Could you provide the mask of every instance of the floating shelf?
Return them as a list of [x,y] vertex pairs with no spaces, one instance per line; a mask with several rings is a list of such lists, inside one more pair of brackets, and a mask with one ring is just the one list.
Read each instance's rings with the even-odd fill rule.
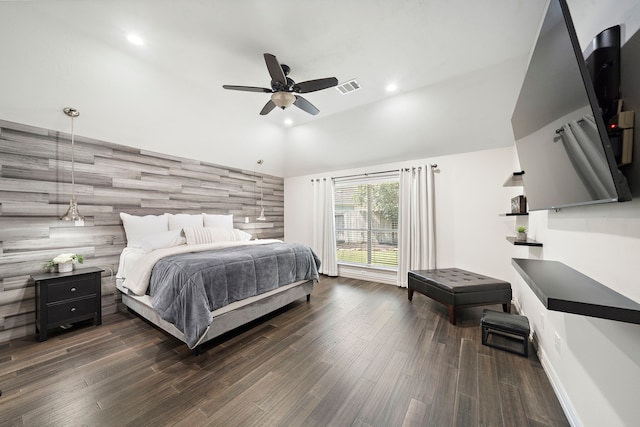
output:
[[522,175],[524,174],[524,170],[519,172],[513,172],[512,176],[511,176],[507,179],[503,185],[503,187],[522,186],[523,186],[523,182]]
[[[521,171],[519,172],[513,172],[512,174],[503,185],[503,187],[523,186],[523,180],[522,178],[525,172]],[[517,246],[521,246],[542,247],[543,244],[532,239],[520,240],[513,236],[507,236],[506,239],[513,244]],[[501,216],[528,216],[530,212],[507,212],[509,213],[499,214]],[[519,196],[521,201],[517,204],[522,208],[521,203],[526,203],[526,198],[523,198],[523,196]]]
[[526,246],[541,247],[544,245],[541,243],[531,239],[524,240],[519,240],[515,237],[511,236],[506,236],[506,239],[513,244],[519,246]]
[[514,258],[511,263],[547,309],[557,311],[636,324],[640,324],[640,304],[618,293],[585,275],[560,262],[554,261],[523,259]]

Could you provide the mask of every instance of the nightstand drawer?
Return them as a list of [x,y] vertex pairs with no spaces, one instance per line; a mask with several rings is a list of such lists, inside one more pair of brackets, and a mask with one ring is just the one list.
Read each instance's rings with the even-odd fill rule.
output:
[[48,290],[48,303],[50,303],[72,299],[95,294],[95,279],[89,275],[79,279],[73,279],[49,285]]
[[83,299],[57,304],[47,305],[48,318],[49,324],[56,324],[54,323],[69,321],[76,318],[96,313],[96,298],[85,298]]

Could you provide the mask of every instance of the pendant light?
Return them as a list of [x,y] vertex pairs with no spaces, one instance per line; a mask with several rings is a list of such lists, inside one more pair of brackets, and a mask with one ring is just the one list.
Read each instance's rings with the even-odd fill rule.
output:
[[71,118],[71,191],[72,195],[67,212],[59,218],[62,220],[69,221],[74,221],[77,226],[84,225],[84,217],[78,212],[78,206],[75,195],[75,177],[74,170],[75,166],[74,161],[74,150],[75,146],[74,141],[74,118],[79,116],[79,111],[70,107],[63,108],[65,114]]
[[[266,221],[266,218],[264,212],[263,197],[262,184],[260,187],[260,191],[261,195],[260,200],[261,211],[259,216],[256,219],[259,221]],[[262,165],[263,164],[263,160],[261,159],[257,161],[258,165]]]

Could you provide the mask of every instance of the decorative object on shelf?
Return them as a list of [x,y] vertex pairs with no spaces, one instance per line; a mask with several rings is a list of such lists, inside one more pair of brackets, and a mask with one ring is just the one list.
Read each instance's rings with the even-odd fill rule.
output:
[[526,213],[527,211],[526,198],[524,195],[520,195],[511,199],[511,213]]
[[84,217],[79,213],[77,201],[75,195],[75,178],[74,145],[74,118],[79,116],[79,111],[70,107],[63,108],[65,114],[71,118],[71,191],[72,195],[68,210],[64,215],[60,217],[61,220],[70,221],[74,221],[76,226],[80,226],[84,225]]
[[[260,214],[256,219],[259,221],[266,221],[266,218],[264,212],[263,197],[262,184],[260,187],[260,204],[261,210]],[[264,161],[261,159],[257,161],[257,165],[262,165]]]
[[524,226],[518,226],[516,230],[517,232],[517,240],[524,241],[528,240],[527,239],[527,228]]
[[61,254],[48,261],[44,266],[45,269],[50,271],[57,267],[57,271],[61,273],[64,272],[69,272],[73,271],[74,265],[77,263],[83,263],[84,259],[83,255],[70,253]]

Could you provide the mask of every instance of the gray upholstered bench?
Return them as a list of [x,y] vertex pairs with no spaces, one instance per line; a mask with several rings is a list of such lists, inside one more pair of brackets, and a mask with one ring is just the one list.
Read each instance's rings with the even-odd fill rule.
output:
[[455,268],[447,268],[445,269],[419,270],[408,271],[408,300],[412,300],[414,291],[419,292],[441,303],[447,305],[450,323],[455,325],[457,309],[463,307],[496,304],[502,304],[504,312],[511,312],[511,283],[475,273]]

